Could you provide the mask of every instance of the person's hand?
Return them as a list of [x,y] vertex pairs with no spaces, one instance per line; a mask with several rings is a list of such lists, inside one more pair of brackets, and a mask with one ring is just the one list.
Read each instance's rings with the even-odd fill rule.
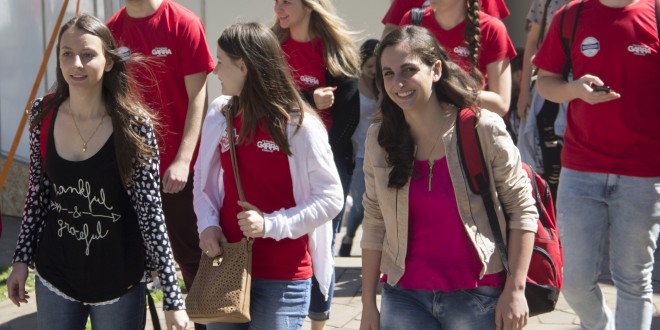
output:
[[170,330],[173,328],[179,330],[185,330],[188,326],[189,321],[188,316],[185,310],[178,310],[176,311],[165,311],[166,329]]
[[531,93],[528,89],[524,88],[521,88],[520,91],[518,98],[517,105],[517,112],[518,116],[522,119],[525,119],[527,115],[529,109],[531,105]]
[[573,91],[574,91],[576,97],[592,105],[610,101],[620,98],[622,96],[614,91],[607,92],[601,91],[594,91],[591,86],[594,85],[603,86],[604,82],[599,77],[587,74],[578,79],[571,82]]
[[498,301],[496,308],[496,330],[516,330],[523,329],[527,324],[529,316],[529,311],[526,299],[524,294],[524,290],[509,290],[505,287]]
[[179,161],[175,160],[165,172],[162,181],[162,188],[164,193],[177,193],[181,191],[185,186],[187,182],[189,174],[189,164],[184,161]]
[[222,255],[222,248],[220,242],[226,242],[226,239],[220,227],[212,226],[205,229],[200,235],[199,248],[209,257],[214,257]]
[[330,108],[334,103],[334,93],[333,93],[336,89],[336,87],[319,87],[314,91],[313,96],[314,101],[316,108],[320,110]]
[[21,303],[27,304],[29,296],[25,291],[25,285],[28,274],[28,266],[26,263],[18,262],[13,264],[12,272],[11,273],[7,280],[8,297],[16,306],[20,307]]
[[380,329],[379,322],[380,315],[378,310],[375,306],[371,308],[363,307],[362,315],[360,323],[360,330],[376,330]]
[[255,206],[247,202],[238,201],[238,204],[246,210],[241,212],[237,216],[239,225],[241,230],[246,237],[250,237],[255,238],[260,237],[264,237],[265,224],[265,220],[263,216],[263,212],[261,211]]

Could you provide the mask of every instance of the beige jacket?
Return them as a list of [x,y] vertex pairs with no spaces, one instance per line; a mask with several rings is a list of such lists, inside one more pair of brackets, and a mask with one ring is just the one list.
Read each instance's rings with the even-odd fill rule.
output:
[[[367,135],[364,168],[366,190],[363,200],[364,209],[363,234],[361,245],[362,249],[377,250],[382,252],[380,267],[381,272],[388,274],[388,284],[395,285],[404,273],[408,242],[408,205],[409,181],[401,190],[387,187],[391,167],[387,164],[385,151],[378,143],[377,138],[380,127],[378,122],[370,127]],[[538,215],[534,203],[529,179],[522,168],[519,153],[506,131],[504,121],[497,115],[488,111],[481,111],[480,121],[477,127],[490,178],[490,184],[493,196],[497,196],[495,206],[503,234],[507,232],[503,209],[507,209],[509,229],[519,229],[536,232]],[[483,266],[480,276],[500,272],[503,268],[500,255],[496,249],[483,202],[480,196],[471,192],[467,184],[465,174],[459,160],[455,127],[453,126],[443,136],[447,162],[460,216],[464,224],[466,232],[474,245]],[[455,113],[451,120],[455,122]]]

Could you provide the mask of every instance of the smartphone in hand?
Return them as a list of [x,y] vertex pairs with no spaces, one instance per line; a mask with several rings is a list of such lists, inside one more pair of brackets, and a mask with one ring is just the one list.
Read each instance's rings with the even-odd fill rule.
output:
[[611,88],[608,86],[603,86],[593,85],[592,83],[591,87],[594,93],[595,92],[602,92],[609,93],[611,92]]

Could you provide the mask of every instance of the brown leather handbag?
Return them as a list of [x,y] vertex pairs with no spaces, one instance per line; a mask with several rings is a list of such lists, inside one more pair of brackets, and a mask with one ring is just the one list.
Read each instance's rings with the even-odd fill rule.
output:
[[[222,243],[222,256],[211,258],[202,253],[197,274],[186,298],[187,312],[190,319],[196,323],[205,324],[218,322],[245,323],[251,321],[250,314],[251,272],[253,239],[244,237],[241,241],[234,243]],[[237,165],[235,147],[235,139],[233,125],[233,115],[226,114],[227,128],[230,144],[230,151],[233,169],[240,200],[245,201]]]

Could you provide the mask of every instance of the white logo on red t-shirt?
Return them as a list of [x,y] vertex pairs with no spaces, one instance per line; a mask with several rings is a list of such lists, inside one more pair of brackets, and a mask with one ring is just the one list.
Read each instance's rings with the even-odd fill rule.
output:
[[[220,141],[221,151],[223,153],[229,150],[230,146],[229,141],[229,137],[226,130],[223,133],[223,134]],[[238,136],[234,128],[235,144],[238,140]]]
[[300,81],[309,86],[318,86],[319,84],[319,79],[313,76],[309,75],[303,75],[299,77]]
[[627,50],[632,53],[636,55],[641,56],[650,55],[652,52],[650,48],[644,45],[633,44],[633,45],[628,46]]
[[272,141],[266,140],[261,140],[257,142],[257,147],[261,149],[264,152],[271,152],[278,151],[280,150],[278,145]]
[[463,46],[456,46],[453,50],[454,53],[459,56],[464,57],[468,57],[470,56],[470,52],[467,47]]
[[152,50],[152,55],[161,57],[163,56],[172,55],[172,50],[167,47],[157,47]]
[[596,55],[599,51],[600,49],[600,43],[596,38],[592,37],[586,37],[582,42],[580,46],[580,49],[583,54],[587,57],[592,57]]

